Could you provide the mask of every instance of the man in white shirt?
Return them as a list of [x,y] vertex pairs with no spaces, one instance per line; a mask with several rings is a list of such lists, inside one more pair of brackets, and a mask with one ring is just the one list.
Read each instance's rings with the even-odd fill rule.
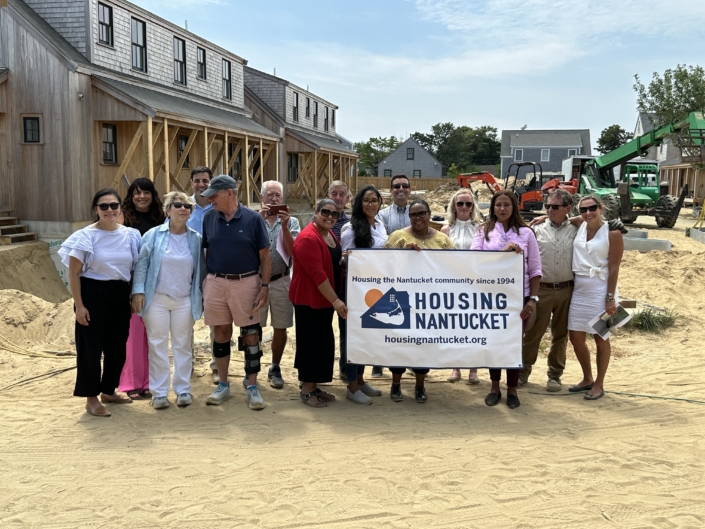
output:
[[393,200],[393,204],[381,210],[377,216],[380,222],[384,225],[388,235],[390,235],[395,231],[402,229],[410,225],[408,199],[411,192],[409,179],[404,175],[396,175],[391,178],[390,189]]
[[203,166],[196,166],[191,173],[191,187],[193,194],[190,198],[196,203],[187,223],[187,226],[202,234],[203,217],[208,210],[213,208],[207,197],[202,197],[201,193],[207,189],[213,176],[210,168]]

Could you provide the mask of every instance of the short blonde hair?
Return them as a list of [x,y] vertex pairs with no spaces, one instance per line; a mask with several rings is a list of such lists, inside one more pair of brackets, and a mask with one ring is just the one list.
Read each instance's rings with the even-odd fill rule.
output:
[[173,191],[168,193],[164,196],[163,205],[164,214],[168,216],[169,209],[174,202],[180,202],[193,205],[194,203],[189,196],[185,193],[181,191]]
[[470,217],[471,224],[477,224],[480,222],[480,218],[476,199],[470,189],[460,189],[452,196],[449,205],[450,214],[449,219],[449,226],[453,226],[457,220],[457,210],[456,205],[458,196],[464,194],[471,196],[473,204],[473,206]]

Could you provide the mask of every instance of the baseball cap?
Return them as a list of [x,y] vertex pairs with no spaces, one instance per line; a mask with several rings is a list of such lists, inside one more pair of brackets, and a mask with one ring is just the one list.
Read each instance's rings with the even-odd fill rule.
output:
[[237,182],[231,177],[227,175],[218,175],[211,180],[207,189],[201,193],[201,197],[208,197],[216,194],[219,190],[236,189],[237,187]]

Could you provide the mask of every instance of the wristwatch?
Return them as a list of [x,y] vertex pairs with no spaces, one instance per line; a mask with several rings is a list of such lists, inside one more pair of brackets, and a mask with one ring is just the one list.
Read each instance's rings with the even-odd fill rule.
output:
[[269,288],[269,283],[263,283],[262,282],[261,287],[265,287]]
[[533,301],[537,302],[539,301],[539,297],[537,295],[533,295],[528,297],[530,298],[528,299],[535,300]]

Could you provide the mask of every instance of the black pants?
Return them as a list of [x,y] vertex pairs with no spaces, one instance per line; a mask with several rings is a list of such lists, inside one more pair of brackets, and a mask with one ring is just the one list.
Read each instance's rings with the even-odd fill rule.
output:
[[295,313],[296,347],[294,367],[298,370],[298,378],[300,382],[317,383],[326,383],[332,381],[335,356],[335,342],[332,324],[334,311],[333,307],[318,309],[314,309],[308,306],[294,305]]
[[[131,314],[130,305],[130,285],[123,281],[102,281],[81,277],[80,281],[82,301],[89,313],[90,321],[88,327],[75,322],[75,338],[77,354],[77,370],[74,397],[94,397],[102,393],[112,395],[118,386],[126,355],[126,342],[128,337]],[[102,376],[101,375],[101,356],[104,356]]]
[[[408,368],[400,367],[390,367],[389,369],[393,374],[397,374],[399,375],[403,374],[406,370]],[[418,369],[412,368],[412,370],[415,374],[419,374],[424,375],[428,374],[430,370],[428,369]]]

